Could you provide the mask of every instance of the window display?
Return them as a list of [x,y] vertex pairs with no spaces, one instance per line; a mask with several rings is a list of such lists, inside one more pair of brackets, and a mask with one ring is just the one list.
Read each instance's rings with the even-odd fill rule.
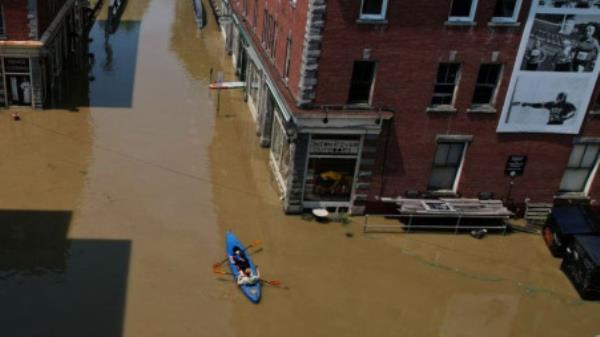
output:
[[304,201],[322,201],[347,202],[351,201],[352,194],[361,141],[360,136],[335,136],[313,135],[310,143],[308,163],[304,187]]

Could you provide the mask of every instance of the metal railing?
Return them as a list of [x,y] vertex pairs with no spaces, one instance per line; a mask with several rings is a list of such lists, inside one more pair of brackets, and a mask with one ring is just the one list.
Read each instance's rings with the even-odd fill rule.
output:
[[[454,233],[457,234],[459,230],[485,229],[502,230],[502,234],[505,235],[508,227],[507,221],[510,216],[486,215],[467,215],[458,213],[454,216],[443,214],[444,215],[428,214],[421,215],[415,214],[379,214],[376,216],[387,218],[396,218],[399,220],[404,218],[408,218],[408,222],[406,224],[402,223],[395,225],[386,225],[369,223],[370,214],[364,216],[363,232],[365,233],[377,231],[372,229],[386,229],[384,230],[378,230],[378,232],[391,232],[403,231],[408,233],[413,229],[454,229]],[[454,225],[436,225],[422,224],[414,225],[412,221],[416,218],[440,218],[451,219],[456,218],[456,221]],[[462,225],[461,222],[464,219],[500,220],[502,220],[502,225],[488,225],[484,224],[480,225]],[[396,231],[392,231],[392,229],[398,230]]]

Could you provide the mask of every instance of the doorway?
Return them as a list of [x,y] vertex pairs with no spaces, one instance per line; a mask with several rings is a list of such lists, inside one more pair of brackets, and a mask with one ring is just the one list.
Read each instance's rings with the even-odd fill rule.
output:
[[29,75],[7,75],[6,78],[8,105],[31,106],[32,102],[32,87]]

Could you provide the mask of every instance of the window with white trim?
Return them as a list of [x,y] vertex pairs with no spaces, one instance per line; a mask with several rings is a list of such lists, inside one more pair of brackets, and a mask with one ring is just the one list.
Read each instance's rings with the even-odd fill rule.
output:
[[284,78],[287,80],[289,77],[291,59],[291,55],[292,49],[291,51],[292,45],[292,43],[291,32],[288,36],[286,44],[286,51],[284,67]]
[[433,191],[446,190],[455,191],[456,180],[464,158],[464,152],[467,146],[467,142],[457,142],[441,141],[438,142],[436,151],[433,162],[433,167],[428,186],[428,189]]
[[359,19],[368,20],[384,20],[386,15],[388,0],[362,0]]
[[451,6],[448,21],[468,21],[470,22],[474,21],[475,14],[478,0],[453,0]]
[[516,22],[518,18],[519,13],[522,1],[523,0],[497,0],[494,12],[492,19],[493,22]]
[[460,70],[460,64],[456,63],[440,63],[438,70],[431,103],[432,106],[447,105],[453,105],[456,88],[459,80]]
[[582,193],[586,192],[586,188],[598,161],[598,155],[600,148],[600,144],[589,143],[591,144],[576,144],[573,148],[565,171],[561,181],[559,191],[565,193],[571,192],[576,193]]
[[489,105],[494,103],[502,67],[500,64],[481,64],[473,96],[472,103],[474,106],[485,105]]

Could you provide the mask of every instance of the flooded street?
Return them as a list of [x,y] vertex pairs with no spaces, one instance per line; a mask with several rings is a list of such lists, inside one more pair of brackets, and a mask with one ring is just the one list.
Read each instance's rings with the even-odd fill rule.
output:
[[[283,213],[276,185],[269,171],[268,150],[259,146],[254,124],[241,92],[222,93],[220,111],[216,113],[217,94],[208,90],[210,69],[224,71],[226,80],[234,80],[232,66],[211,13],[207,11],[207,27],[198,31],[190,0],[129,0],[114,31],[107,27],[106,7],[92,30],[90,50],[96,56],[86,104],[67,110],[20,111],[22,122],[12,122],[9,111],[0,111],[0,206],[0,313],[3,336],[119,337],[184,336],[438,336],[442,337],[501,336],[600,336],[600,303],[581,301],[540,238],[529,234],[491,235],[480,241],[466,235],[432,234],[362,234],[362,218],[356,216],[349,225],[310,221]],[[290,289],[265,286],[259,306],[248,302],[229,277],[212,274],[210,265],[224,258],[225,231],[232,230],[246,243],[262,240],[252,256],[267,280],[279,280]]]

